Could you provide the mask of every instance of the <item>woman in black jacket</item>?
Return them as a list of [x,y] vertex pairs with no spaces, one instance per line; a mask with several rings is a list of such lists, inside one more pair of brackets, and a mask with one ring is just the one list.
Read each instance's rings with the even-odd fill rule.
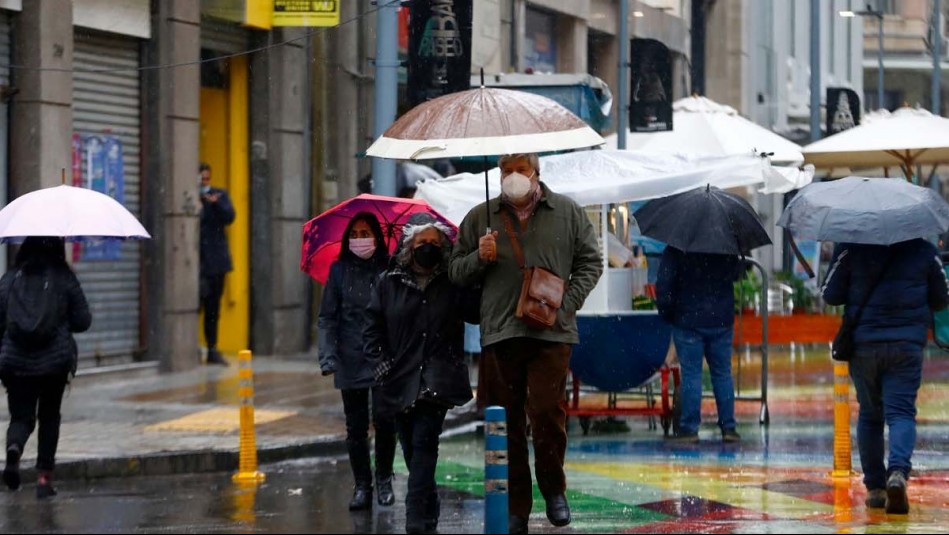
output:
[[0,281],[0,378],[7,391],[10,416],[6,446],[6,463],[3,473],[3,481],[12,491],[20,487],[19,461],[27,441],[39,420],[37,469],[38,473],[37,498],[46,498],[57,494],[51,482],[59,436],[61,403],[66,385],[77,369],[77,347],[72,333],[85,331],[90,327],[91,317],[85,297],[77,278],[66,262],[64,241],[60,238],[42,237],[28,237],[19,249],[15,261],[15,269],[6,273]]
[[467,369],[463,359],[463,343],[465,312],[477,313],[477,307],[470,295],[450,282],[447,271],[450,246],[447,229],[428,214],[415,214],[404,227],[402,247],[392,268],[380,277],[367,310],[368,319],[365,337],[365,350],[374,362],[374,372],[379,383],[376,388],[379,412],[397,419],[400,440],[409,474],[406,502],[406,533],[433,533],[437,527],[439,508],[435,479],[439,437],[448,408],[463,404],[472,398]]
[[[372,287],[376,279],[386,268],[389,258],[380,224],[374,215],[363,212],[353,217],[343,234],[341,251],[337,261],[331,266],[329,278],[324,288],[318,323],[319,333],[319,361],[323,375],[334,375],[334,386],[342,392],[347,431],[347,446],[355,483],[349,510],[362,510],[372,507],[372,475],[368,436],[370,413],[370,390],[374,383],[370,362],[363,350],[362,336],[365,323],[365,308],[368,304]],[[392,487],[392,471],[396,442],[395,424],[393,418],[381,418],[378,413],[376,394],[372,394],[372,419],[375,432],[376,480],[378,504],[388,506],[395,502]]]

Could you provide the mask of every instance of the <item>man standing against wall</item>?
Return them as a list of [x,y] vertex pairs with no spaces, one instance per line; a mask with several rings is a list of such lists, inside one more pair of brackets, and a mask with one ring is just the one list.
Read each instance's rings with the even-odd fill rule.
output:
[[205,163],[199,165],[202,208],[200,218],[200,301],[204,314],[204,331],[207,344],[207,364],[229,365],[217,349],[217,338],[220,304],[223,293],[225,276],[233,267],[225,230],[235,219],[235,212],[226,190],[211,187],[211,167]]

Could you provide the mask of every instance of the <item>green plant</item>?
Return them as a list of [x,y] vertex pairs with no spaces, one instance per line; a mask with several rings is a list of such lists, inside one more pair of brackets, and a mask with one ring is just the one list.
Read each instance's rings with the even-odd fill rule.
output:
[[742,278],[734,283],[734,290],[735,312],[752,309],[754,308],[761,290],[761,282],[755,273],[751,271],[747,271]]

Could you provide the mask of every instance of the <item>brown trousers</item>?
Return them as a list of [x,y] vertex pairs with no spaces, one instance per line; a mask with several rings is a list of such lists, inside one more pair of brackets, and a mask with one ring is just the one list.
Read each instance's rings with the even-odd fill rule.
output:
[[566,481],[563,467],[566,450],[566,413],[564,405],[566,382],[572,348],[569,344],[546,342],[528,338],[515,338],[494,344],[482,356],[486,361],[482,371],[486,385],[484,393],[488,404],[497,403],[506,408],[508,423],[509,477],[509,510],[511,515],[527,518],[531,512],[533,500],[527,436],[527,416],[530,420],[535,454],[535,472],[540,493],[546,498],[565,493]]

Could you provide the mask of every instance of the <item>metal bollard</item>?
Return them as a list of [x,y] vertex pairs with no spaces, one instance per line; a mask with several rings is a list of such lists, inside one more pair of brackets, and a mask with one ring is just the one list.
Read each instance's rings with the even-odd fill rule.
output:
[[240,412],[240,438],[239,471],[233,477],[234,482],[262,482],[266,476],[258,470],[254,414],[254,394],[252,360],[252,353],[248,350],[239,351],[239,368],[238,372],[239,382],[238,394],[241,401]]
[[508,522],[509,518],[508,489],[508,450],[506,412],[503,407],[493,406],[485,408],[485,513],[484,534],[507,534],[509,529]]
[[834,440],[833,444],[834,462],[832,477],[837,478],[849,478],[852,474],[850,420],[848,363],[834,361]]

